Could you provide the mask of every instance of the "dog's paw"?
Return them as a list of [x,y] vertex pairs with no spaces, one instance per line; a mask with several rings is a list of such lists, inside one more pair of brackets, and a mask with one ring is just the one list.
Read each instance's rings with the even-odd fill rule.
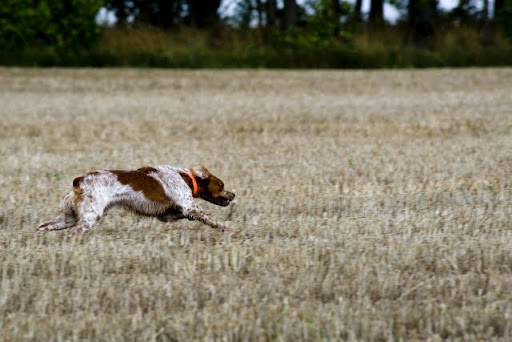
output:
[[42,224],[37,227],[36,232],[45,232],[49,231],[49,224],[45,223],[43,224]]
[[217,229],[221,232],[225,232],[230,231],[230,228],[227,226],[223,224],[218,224]]
[[90,229],[82,228],[79,227],[77,228],[73,231],[73,235],[74,234],[78,236],[82,236],[90,231]]

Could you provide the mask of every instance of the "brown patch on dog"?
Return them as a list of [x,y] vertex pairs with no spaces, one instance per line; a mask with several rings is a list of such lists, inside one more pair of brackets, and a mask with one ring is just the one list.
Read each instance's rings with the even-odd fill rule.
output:
[[81,176],[76,178],[73,180],[73,190],[75,197],[74,195],[73,202],[75,209],[77,206],[82,200],[83,193],[81,188],[80,186],[85,176]]
[[98,170],[93,172],[90,172],[83,176],[78,177],[73,180],[73,187],[79,187],[84,179],[87,177],[92,175],[93,176],[99,174]]
[[82,200],[83,193],[81,188],[78,186],[74,186],[73,189],[74,195],[73,202],[75,209],[78,205]]
[[210,174],[208,181],[205,185],[204,189],[204,193],[209,195],[214,198],[218,196],[223,191],[224,187],[224,183],[218,178],[213,175]]
[[157,172],[157,168],[156,170],[155,168],[146,166],[146,167],[139,168],[138,171],[145,172],[143,173]]
[[81,183],[85,177],[86,176],[82,176],[75,178],[73,181],[73,186],[74,188],[79,187]]
[[75,208],[82,201],[83,197],[83,192],[81,188],[81,184],[85,178],[92,175],[93,176],[99,174],[99,172],[95,171],[87,174],[88,175],[78,177],[73,180],[73,191],[75,195],[73,200]]
[[156,171],[156,169],[150,167],[146,167],[134,171],[114,170],[109,171],[116,175],[120,183],[130,186],[135,191],[141,191],[148,200],[164,204],[169,204],[170,202],[161,183],[147,174]]

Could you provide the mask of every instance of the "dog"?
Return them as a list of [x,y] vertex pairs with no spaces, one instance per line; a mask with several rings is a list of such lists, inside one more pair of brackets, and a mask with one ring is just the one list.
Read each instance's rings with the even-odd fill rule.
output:
[[49,231],[66,229],[75,226],[77,233],[84,233],[90,231],[110,207],[121,206],[139,215],[150,217],[154,217],[163,222],[172,222],[182,219],[197,220],[213,228],[224,230],[228,227],[210,218],[194,201],[194,197],[198,197],[212,203],[223,207],[228,206],[235,197],[234,193],[224,189],[224,182],[212,174],[202,165],[193,167],[189,169],[165,165],[150,167],[143,167],[136,170],[99,170],[74,179],[72,192],[65,196],[59,215],[53,219],[40,225],[37,231]]

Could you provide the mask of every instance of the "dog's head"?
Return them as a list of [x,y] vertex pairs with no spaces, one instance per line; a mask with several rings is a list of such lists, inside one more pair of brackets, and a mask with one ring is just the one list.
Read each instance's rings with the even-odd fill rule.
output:
[[235,196],[236,195],[232,192],[225,190],[223,181],[209,172],[204,166],[200,165],[201,166],[195,166],[189,169],[196,179],[198,189],[197,192],[197,196],[205,200],[217,205],[222,206],[228,206]]

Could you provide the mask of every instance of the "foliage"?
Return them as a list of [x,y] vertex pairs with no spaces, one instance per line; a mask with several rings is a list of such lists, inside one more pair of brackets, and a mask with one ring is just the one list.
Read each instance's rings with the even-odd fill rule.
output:
[[50,19],[49,11],[46,3],[42,2],[36,7],[32,7],[32,0],[3,0],[0,6],[0,44],[4,50],[21,49],[35,40],[38,33],[38,28],[45,24]]
[[284,35],[275,30],[271,37],[271,44],[263,43],[259,30],[251,30],[243,34],[235,30],[221,32],[220,36],[214,41],[208,32],[196,30],[182,30],[173,33],[154,29],[105,29],[103,36],[98,45],[91,50],[75,54],[59,54],[50,49],[29,49],[18,54],[0,55],[0,64],[8,65],[73,66],[129,66],[183,68],[362,68],[415,67],[476,66],[507,65],[512,64],[512,50],[509,43],[498,36],[493,46],[484,46],[480,40],[478,31],[466,28],[450,31],[436,37],[430,49],[403,45],[401,31],[396,29],[375,33],[367,32],[353,34],[347,31],[341,31],[338,38],[322,39],[295,28]]
[[77,54],[83,49],[90,49],[99,37],[100,29],[95,22],[96,15],[103,3],[101,0],[81,0],[59,1],[41,0],[35,5],[33,1],[27,0],[4,0],[0,6],[0,43],[7,51],[22,51],[28,48],[36,49],[43,48],[55,50],[59,54]]
[[76,53],[83,48],[90,48],[95,41],[99,38],[100,29],[95,22],[96,15],[102,5],[102,0],[74,0],[68,2],[52,1],[48,1],[51,15],[51,19],[47,26],[45,31],[47,40],[50,46],[54,46],[60,51]]
[[496,20],[499,25],[502,29],[504,34],[509,40],[511,43],[512,41],[512,0],[504,0],[504,7],[495,15],[497,16]]
[[407,4],[401,0],[392,0],[392,4],[401,11],[402,17],[396,24],[382,24],[376,28],[368,23],[354,20],[354,6],[347,1],[313,0],[305,1],[295,10],[296,24],[284,29],[283,24],[283,2],[276,2],[275,23],[269,26],[269,1],[257,0],[236,0],[233,15],[221,19],[216,15],[220,1],[212,1],[207,9],[200,0],[146,1],[107,0],[104,4],[122,19],[115,28],[100,28],[95,22],[96,14],[104,2],[100,0],[37,1],[25,0],[4,0],[0,6],[0,42],[4,48],[0,53],[0,64],[9,65],[74,66],[116,66],[201,67],[268,67],[291,68],[326,67],[350,67],[357,68],[501,65],[512,64],[512,47],[503,37],[512,38],[512,0],[504,0],[504,4],[493,19],[493,38],[482,44],[482,30],[472,0],[462,0],[457,8],[450,13],[441,12],[434,0],[417,0]]

